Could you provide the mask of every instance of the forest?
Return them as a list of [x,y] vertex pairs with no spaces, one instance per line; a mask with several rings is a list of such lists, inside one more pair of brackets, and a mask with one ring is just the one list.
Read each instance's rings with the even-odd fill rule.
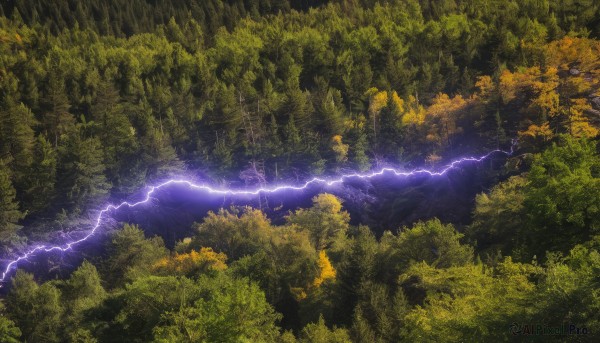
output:
[[11,0],[0,2],[0,268],[37,243],[62,239],[92,226],[99,207],[127,200],[146,186],[182,176],[223,187],[249,189],[280,184],[298,184],[312,178],[392,168],[439,170],[459,156],[481,156],[497,148],[512,154],[465,166],[438,179],[419,176],[389,185],[385,181],[295,193],[293,200],[259,195],[257,200],[213,199],[202,213],[191,215],[193,201],[173,199],[175,193],[161,193],[172,215],[183,222],[157,221],[157,209],[116,217],[96,243],[66,254],[43,254],[10,270],[0,288],[0,342],[413,342],[600,341],[600,3],[594,0],[256,0],[158,1],[148,0]]

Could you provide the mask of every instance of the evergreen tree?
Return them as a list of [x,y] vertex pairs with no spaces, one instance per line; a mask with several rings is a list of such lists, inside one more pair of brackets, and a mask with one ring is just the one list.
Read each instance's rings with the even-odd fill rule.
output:
[[59,148],[59,173],[58,188],[64,196],[62,200],[65,205],[74,211],[77,212],[88,206],[91,206],[90,201],[95,200],[109,192],[110,186],[104,174],[105,168],[103,161],[103,157],[101,141],[97,138],[83,138],[80,132],[82,128],[78,127],[70,132],[63,143]]
[[0,241],[5,241],[11,238],[17,231],[20,227],[17,224],[20,219],[24,218],[25,214],[19,211],[19,206],[15,199],[16,197],[16,192],[11,181],[11,175],[9,170],[2,160],[0,160]]
[[32,164],[28,171],[26,186],[24,192],[24,198],[28,208],[33,212],[39,211],[49,206],[55,194],[57,163],[57,159],[56,152],[50,143],[42,133],[37,138],[35,144]]
[[148,134],[142,140],[142,147],[144,164],[147,168],[146,174],[146,178],[157,177],[168,175],[172,173],[180,171],[183,167],[183,163],[179,159],[175,150],[170,142],[169,136],[158,129],[152,128]]
[[137,144],[134,130],[129,120],[125,114],[118,92],[113,85],[106,81],[102,81],[97,90],[95,99],[92,103],[91,109],[92,119],[98,124],[100,133],[98,135],[101,139],[104,152],[104,157],[103,161],[105,165],[108,179],[112,181],[115,187],[127,186],[129,175],[132,171],[136,158],[134,155],[137,150]]
[[53,52],[50,57],[48,76],[48,81],[46,94],[43,100],[43,104],[45,109],[45,113],[43,117],[43,124],[48,136],[52,139],[54,146],[58,146],[59,137],[66,132],[73,126],[75,121],[73,117],[69,112],[70,106],[68,97],[66,91],[64,78],[64,74],[61,67],[60,57],[57,52]]
[[368,145],[367,136],[363,132],[359,132],[358,137],[354,145],[351,150],[351,159],[354,163],[359,171],[365,171],[370,169],[371,165],[369,161],[369,157],[367,156],[366,152]]
[[66,306],[65,316],[67,325],[66,335],[73,341],[83,340],[84,336],[90,339],[95,335],[93,333],[95,321],[89,320],[90,316],[90,312],[99,307],[107,297],[107,293],[102,286],[100,277],[95,267],[87,261],[84,261],[82,265],[74,272],[66,283],[63,293]]
[[64,308],[62,304],[60,291],[56,287],[50,283],[46,283],[39,287],[33,279],[33,276],[19,270],[12,280],[12,287],[7,298],[7,307],[11,313],[12,317],[22,332],[22,336],[25,341],[42,341],[55,342],[61,340],[60,335],[63,327],[61,319]]
[[34,133],[32,126],[36,123],[32,113],[23,103],[9,106],[6,110],[0,111],[0,156],[10,156],[14,179],[17,186],[22,186],[26,172],[32,162],[33,157]]
[[164,246],[164,242],[160,237],[156,237],[148,239],[144,238],[144,233],[138,226],[134,225],[125,224],[122,229],[114,234],[112,239],[108,246],[109,255],[103,264],[103,275],[105,280],[114,287],[125,284],[125,282],[133,280],[138,277],[149,275],[155,262],[167,256],[168,251]]

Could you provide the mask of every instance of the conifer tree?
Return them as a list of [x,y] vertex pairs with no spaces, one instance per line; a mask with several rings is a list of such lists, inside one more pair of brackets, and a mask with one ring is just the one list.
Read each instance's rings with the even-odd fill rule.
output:
[[33,161],[28,171],[24,193],[24,197],[27,207],[33,212],[46,208],[53,197],[55,193],[56,178],[57,160],[56,152],[50,143],[42,133],[36,139],[34,148]]
[[65,141],[59,148],[60,155],[59,174],[59,190],[64,196],[63,201],[66,206],[77,212],[87,206],[93,205],[88,202],[106,194],[109,190],[110,186],[105,176],[105,168],[103,161],[102,145],[99,139],[94,137],[90,138],[83,138],[80,132],[82,127],[75,127],[69,134]]
[[15,199],[16,197],[16,191],[12,184],[9,169],[1,159],[0,162],[0,242],[11,238],[11,236],[15,234],[20,227],[17,225],[18,221],[24,217],[24,213],[19,210],[19,206]]

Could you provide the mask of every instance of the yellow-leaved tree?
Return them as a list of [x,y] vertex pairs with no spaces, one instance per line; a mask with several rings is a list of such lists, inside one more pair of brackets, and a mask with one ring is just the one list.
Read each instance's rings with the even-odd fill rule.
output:
[[188,253],[176,254],[172,256],[163,258],[156,262],[153,267],[158,273],[182,275],[190,276],[209,272],[225,270],[227,267],[226,263],[227,257],[224,253],[218,253],[209,247],[202,247],[199,251],[193,250]]
[[322,283],[328,280],[335,280],[336,275],[336,271],[332,265],[325,251],[326,250],[320,250],[319,255],[318,266],[320,271],[319,275],[314,279],[313,284],[314,287],[320,287]]

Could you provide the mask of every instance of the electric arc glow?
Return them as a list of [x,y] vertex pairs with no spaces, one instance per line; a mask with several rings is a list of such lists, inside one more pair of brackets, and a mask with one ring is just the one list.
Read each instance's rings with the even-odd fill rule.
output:
[[402,171],[392,168],[383,168],[377,171],[366,173],[357,173],[345,174],[333,179],[313,178],[298,186],[290,185],[283,185],[271,187],[263,187],[252,190],[232,189],[215,188],[204,184],[196,184],[189,180],[181,179],[172,179],[158,185],[149,187],[143,200],[132,203],[125,201],[117,205],[110,204],[101,210],[96,218],[93,228],[82,238],[60,245],[47,245],[43,244],[34,246],[28,251],[8,262],[4,270],[0,279],[0,288],[11,270],[15,269],[20,261],[26,260],[39,252],[68,251],[74,246],[87,240],[95,234],[101,226],[104,217],[110,212],[125,207],[132,208],[146,203],[150,200],[152,195],[156,190],[177,184],[186,185],[190,188],[208,193],[236,196],[237,195],[257,195],[263,193],[274,193],[284,191],[298,191],[306,189],[309,185],[319,183],[328,186],[343,183],[345,180],[355,178],[364,179],[368,179],[383,175],[385,173],[389,173],[399,177],[408,177],[422,174],[432,176],[441,176],[465,163],[472,162],[476,163],[484,160],[494,154],[503,154],[509,156],[513,153],[514,141],[510,151],[506,151],[497,149],[479,157],[464,157],[453,161],[440,170],[417,169],[410,171]]

